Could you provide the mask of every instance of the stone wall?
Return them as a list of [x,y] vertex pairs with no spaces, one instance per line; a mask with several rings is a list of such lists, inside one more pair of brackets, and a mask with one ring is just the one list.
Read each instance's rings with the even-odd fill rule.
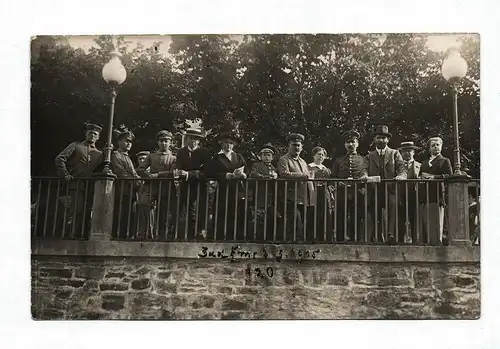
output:
[[307,260],[300,262],[284,259],[280,263],[257,259],[253,260],[187,259],[152,257],[123,257],[39,255],[33,254],[32,259],[32,314],[34,319],[477,319],[480,314],[480,289],[479,262],[384,262]]

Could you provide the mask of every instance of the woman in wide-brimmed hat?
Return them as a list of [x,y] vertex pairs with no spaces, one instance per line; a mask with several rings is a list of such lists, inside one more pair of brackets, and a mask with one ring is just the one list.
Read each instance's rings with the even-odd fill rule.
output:
[[[243,230],[245,206],[245,188],[244,184],[241,180],[246,178],[246,163],[242,155],[234,151],[234,146],[238,144],[240,139],[238,135],[233,132],[222,132],[215,138],[221,149],[215,156],[212,162],[211,170],[212,176],[218,180],[218,193],[216,193],[214,208],[216,210],[214,214],[217,239],[232,239],[236,237],[236,233],[243,234]],[[234,226],[237,220],[237,227]]]

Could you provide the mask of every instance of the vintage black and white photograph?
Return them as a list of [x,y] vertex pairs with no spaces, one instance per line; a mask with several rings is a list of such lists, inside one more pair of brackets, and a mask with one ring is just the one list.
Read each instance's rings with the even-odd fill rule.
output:
[[373,320],[477,319],[481,316],[480,277],[481,214],[480,167],[480,35],[476,33],[301,33],[293,34],[258,34],[38,36],[31,37],[30,113],[31,161],[30,218],[31,236],[31,315],[34,320],[248,320],[344,319]]

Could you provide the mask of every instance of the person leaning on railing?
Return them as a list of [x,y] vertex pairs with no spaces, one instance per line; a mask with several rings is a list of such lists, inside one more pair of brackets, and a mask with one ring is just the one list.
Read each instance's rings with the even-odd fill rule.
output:
[[132,214],[131,210],[133,198],[135,194],[134,192],[142,183],[138,180],[132,180],[140,178],[135,169],[131,159],[128,154],[135,138],[134,134],[130,130],[122,129],[117,134],[118,149],[112,152],[111,157],[111,162],[113,173],[120,179],[132,179],[129,181],[120,180],[116,181],[115,192],[114,212],[113,219],[113,231],[116,232],[119,238],[127,238],[127,233],[134,232]]
[[[147,236],[150,217],[150,212],[155,202],[157,211],[159,218],[156,223],[156,229],[152,232],[153,238],[158,234],[163,237],[172,232],[175,228],[175,224],[177,197],[176,189],[172,180],[168,181],[156,181],[146,181],[138,206],[139,216],[139,239]],[[176,158],[169,150],[172,138],[172,133],[166,130],[158,131],[156,136],[158,148],[156,152],[150,153],[146,158],[143,163],[139,165],[137,172],[142,178],[149,179],[155,179],[159,178],[170,179],[174,179],[174,174]],[[150,168],[149,172],[146,168]]]
[[[144,191],[146,186],[144,182],[145,181],[141,181],[139,187],[136,188],[135,195],[135,200],[132,207],[132,210],[134,214],[134,221],[132,225],[134,232],[134,238],[139,237],[140,233],[139,234],[138,215],[138,203],[141,196]],[[137,165],[135,168],[137,173],[138,167],[142,164],[150,153],[150,151],[141,151],[136,154],[137,161]],[[150,231],[152,231],[154,226],[155,209],[154,205],[150,210]],[[150,166],[143,171],[148,175],[150,174]]]
[[[286,196],[285,224],[287,228],[285,237],[286,241],[292,241],[294,232],[299,240],[303,240],[303,227],[305,215],[307,214],[308,227],[314,224],[313,205],[313,200],[314,187],[312,182],[306,180],[312,177],[310,173],[306,162],[300,157],[303,147],[303,143],[305,138],[302,134],[292,133],[287,138],[289,145],[288,153],[280,157],[277,168],[279,177],[297,179],[294,181],[289,181],[285,182],[287,187],[286,193],[280,191],[277,195]],[[306,231],[313,232],[313,228]],[[296,221],[294,218],[296,213]],[[294,226],[296,227],[295,233]]]
[[[355,186],[353,182],[340,182],[335,193],[337,197],[336,221],[336,240],[342,242],[347,238],[347,241],[355,241],[355,234],[357,229],[357,241],[364,241],[364,224],[366,224],[365,209],[365,190],[364,185],[359,184]],[[344,139],[344,144],[347,154],[335,160],[332,169],[332,178],[355,179],[367,180],[367,168],[366,159],[357,152],[360,134],[354,130],[345,132],[342,136]]]
[[[245,201],[245,186],[241,180],[248,178],[245,172],[246,166],[246,162],[242,155],[233,150],[235,145],[239,143],[239,136],[233,132],[222,132],[215,138],[222,149],[215,156],[212,161],[210,172],[213,177],[218,180],[218,196],[216,195],[214,204],[215,212],[215,216],[216,240],[233,239],[236,234],[238,239],[243,236],[244,225]],[[238,226],[234,227],[236,221]]]
[[253,164],[250,175],[251,178],[264,179],[268,180],[267,183],[263,181],[256,181],[252,183],[253,198],[252,209],[256,206],[257,210],[254,214],[254,224],[257,224],[257,240],[263,240],[264,226],[266,224],[266,236],[273,236],[274,230],[274,215],[276,212],[277,207],[275,207],[275,190],[276,182],[273,180],[277,179],[277,171],[276,167],[272,165],[273,156],[277,153],[272,144],[266,142],[259,151],[260,161]]
[[[63,223],[70,229],[74,222],[75,234],[80,234],[85,219],[85,227],[89,230],[91,203],[92,195],[89,194],[93,191],[89,184],[87,194],[85,198],[86,186],[84,182],[77,180],[80,177],[88,177],[92,175],[97,168],[103,161],[103,155],[101,151],[96,148],[96,143],[99,138],[102,127],[92,123],[86,123],[86,137],[84,141],[80,142],[76,141],[69,144],[55,159],[55,164],[57,173],[66,180],[66,185],[61,189],[64,196],[67,188],[69,197],[66,198],[65,205],[67,212],[67,221]],[[85,200],[87,200],[87,212],[83,212],[85,204]],[[76,216],[73,218],[74,206],[76,204]]]
[[[201,141],[205,138],[204,132],[199,129],[188,129],[185,134],[186,138],[186,145],[177,151],[176,160],[176,169],[186,171],[180,184],[180,212],[184,224],[188,224],[189,237],[193,238],[203,230],[207,230],[205,224],[207,209],[207,204],[206,200],[207,194],[207,183],[205,179],[210,165],[211,157],[210,151],[206,148],[199,145]],[[198,216],[196,217],[196,202],[198,206]],[[195,228],[196,220],[198,226]]]
[[[444,209],[446,205],[445,196],[445,187],[443,182],[439,183],[424,183],[419,185],[419,205],[418,216],[420,220],[419,224],[420,234],[424,241],[430,241],[431,244],[435,245],[443,241]],[[422,179],[444,179],[452,175],[452,167],[449,159],[441,155],[443,140],[439,137],[432,137],[427,141],[430,158],[422,163],[420,171]],[[430,186],[427,191],[427,184]]]
[[[373,229],[376,224],[377,230],[377,236],[378,240],[385,241],[386,236],[388,244],[392,244],[396,242],[395,236],[396,224],[395,225],[397,203],[396,198],[396,183],[374,183],[368,186],[368,198],[369,204],[368,215],[369,239],[376,239]],[[388,132],[388,127],[384,125],[378,125],[373,133],[374,142],[376,146],[375,150],[370,152],[367,158],[368,176],[380,176],[381,179],[398,180],[404,180],[407,176],[405,165],[401,155],[398,150],[392,149],[387,146],[392,134]],[[377,187],[377,195],[375,195],[375,187]],[[377,216],[375,220],[375,213]]]
[[[417,242],[417,238],[416,223],[419,218],[418,213],[418,205],[416,201],[416,190],[418,186],[418,183],[410,182],[408,183],[402,183],[398,188],[398,238],[399,242],[410,243],[414,241]],[[405,166],[407,170],[407,179],[418,179],[420,175],[421,163],[415,160],[414,157],[415,151],[420,148],[416,147],[413,141],[405,141],[400,144],[399,150],[405,163]]]
[[[325,232],[330,232],[332,228],[331,203],[329,188],[327,182],[320,182],[316,181],[312,183],[314,184],[313,200],[316,213],[316,222],[315,220],[317,234],[316,235],[316,240],[325,240]],[[325,149],[317,146],[312,149],[313,162],[308,164],[308,169],[313,179],[329,178],[331,175],[331,170],[326,167],[323,163],[327,156],[327,153]],[[331,241],[331,236],[327,236],[326,239]]]

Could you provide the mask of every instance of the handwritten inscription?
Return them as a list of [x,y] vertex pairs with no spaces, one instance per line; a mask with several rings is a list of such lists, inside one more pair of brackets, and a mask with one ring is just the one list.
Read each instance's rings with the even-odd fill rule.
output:
[[[274,271],[272,266],[269,266],[264,269],[262,269],[258,267],[254,268],[253,272],[256,277],[261,278],[272,278],[274,275]],[[249,264],[248,264],[246,269],[245,270],[246,274],[250,277],[252,274],[252,269]]]
[[305,250],[292,248],[286,251],[281,248],[275,255],[271,255],[268,248],[264,247],[259,251],[252,251],[242,250],[239,245],[231,247],[231,251],[226,252],[224,249],[216,251],[212,250],[209,250],[207,246],[202,246],[201,252],[196,255],[200,258],[212,258],[229,259],[230,263],[234,261],[236,257],[250,259],[254,259],[261,258],[275,260],[276,262],[280,262],[285,259],[288,260],[295,260],[299,262],[308,259],[316,259],[316,255],[320,253],[320,249],[312,250]]

